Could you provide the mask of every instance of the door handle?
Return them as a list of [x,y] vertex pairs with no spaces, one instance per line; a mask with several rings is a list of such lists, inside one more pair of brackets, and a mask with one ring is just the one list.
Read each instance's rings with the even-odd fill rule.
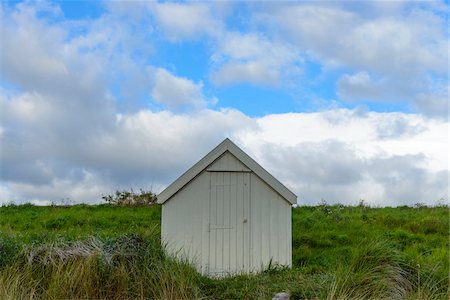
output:
[[243,223],[247,223],[248,219],[247,221],[247,218],[244,218],[243,221]]

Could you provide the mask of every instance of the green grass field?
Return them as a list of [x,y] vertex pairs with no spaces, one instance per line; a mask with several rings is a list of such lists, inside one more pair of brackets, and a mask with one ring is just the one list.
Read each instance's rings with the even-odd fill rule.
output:
[[331,206],[301,207],[293,209],[293,269],[274,267],[256,275],[243,275],[221,279],[212,279],[201,276],[186,263],[175,261],[166,256],[160,245],[160,206],[127,207],[108,205],[89,206],[81,205],[66,207],[38,207],[30,205],[0,207],[0,299],[142,299],[146,298],[159,299],[201,298],[208,299],[271,299],[276,292],[287,291],[294,299],[449,299],[449,207],[429,207],[371,208],[363,205],[351,207],[337,205]]

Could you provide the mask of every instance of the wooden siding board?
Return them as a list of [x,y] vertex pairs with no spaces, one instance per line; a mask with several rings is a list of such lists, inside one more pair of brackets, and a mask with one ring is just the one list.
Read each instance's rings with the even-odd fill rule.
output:
[[270,249],[269,255],[276,261],[279,259],[277,251],[278,244],[277,241],[277,237],[279,233],[278,229],[279,229],[278,225],[276,221],[276,213],[278,197],[274,199],[271,199],[270,203],[269,218],[270,223],[269,224],[270,247]]
[[288,226],[290,226],[290,213],[291,206],[285,201],[281,201],[280,196],[276,193],[261,180],[256,175],[252,174],[252,216],[251,220],[252,230],[252,247],[255,247],[252,251],[252,265],[253,271],[259,271],[263,268],[267,267],[271,259],[273,263],[278,263],[284,265],[289,265],[290,261],[288,249],[290,246],[290,236],[286,231]]
[[291,266],[292,266],[292,216],[291,218],[292,211],[292,207],[289,205],[286,210],[287,210],[288,214],[286,219],[288,224],[286,231],[287,237],[288,235],[287,242],[288,255],[287,257],[288,265]]
[[263,246],[262,247],[262,262],[261,264],[264,268],[270,259],[269,253],[270,247],[269,241],[270,237],[270,218],[268,217],[269,213],[270,205],[270,199],[266,186],[261,185],[259,181],[259,187],[262,191],[261,195],[262,199],[261,209],[262,213],[262,241]]
[[[244,220],[244,174],[237,174],[236,178],[237,180],[237,186],[236,209],[236,220]],[[244,224],[241,222],[237,222],[236,239],[236,265],[237,265],[236,269],[242,269],[244,265],[243,257],[244,257],[243,249],[244,245],[243,238],[244,240]]]
[[207,167],[207,171],[222,172],[248,172],[251,170],[247,167],[232,154],[228,151],[226,151],[214,161]]
[[[251,255],[250,250],[250,240],[251,236],[250,234],[248,222],[243,224],[244,232],[243,245],[244,259],[243,257],[244,263],[244,271],[248,272],[250,267],[250,259]],[[244,219],[248,220],[250,212],[250,204],[251,188],[250,173],[243,173],[244,177],[244,199],[243,203],[244,207]]]
[[209,250],[209,224],[210,220],[209,216],[210,208],[210,196],[211,192],[210,185],[210,180],[209,176],[207,176],[205,172],[202,174],[203,180],[203,186],[205,187],[204,196],[199,199],[202,207],[201,208],[202,214],[201,218],[202,222],[202,227],[201,236],[202,234],[201,243],[201,270],[202,274],[208,274]]
[[[204,176],[200,175],[196,180],[196,185],[185,187],[176,197],[184,198],[179,201],[168,202],[163,208],[162,219],[162,240],[163,244],[167,244],[168,252],[175,255],[183,256],[188,259],[194,264],[199,267],[202,265],[203,241],[204,220],[202,211],[203,207],[203,202],[197,200],[205,197],[205,193],[209,192]],[[197,218],[192,218],[192,215],[200,211],[201,215]]]
[[236,205],[237,207],[238,187],[238,174],[235,174],[231,179],[234,188],[231,192],[230,199],[230,227],[234,227],[234,230],[230,230],[230,238],[229,242],[230,252],[230,264],[229,268],[232,270],[237,270],[236,259],[237,256],[236,251],[236,244],[237,246],[236,237],[238,228],[237,223],[237,210]]
[[[283,230],[281,231],[282,241],[282,245],[281,243],[282,249],[283,258],[283,263],[287,263],[287,259],[286,259],[288,254],[287,251],[287,247],[288,239],[287,234],[285,230]],[[280,228],[282,229],[286,229],[287,219],[286,221],[287,215],[287,213],[286,206],[283,206],[282,209],[282,219],[280,223]]]
[[215,230],[211,230],[211,228],[216,226],[217,220],[217,207],[216,203],[217,194],[217,190],[215,187],[217,174],[210,174],[211,178],[211,186],[212,190],[211,197],[210,203],[211,201],[211,209],[210,213],[212,218],[211,217],[210,230],[209,228],[210,234],[210,271],[212,270],[216,270],[217,267],[216,262],[216,251],[217,239],[216,232]]

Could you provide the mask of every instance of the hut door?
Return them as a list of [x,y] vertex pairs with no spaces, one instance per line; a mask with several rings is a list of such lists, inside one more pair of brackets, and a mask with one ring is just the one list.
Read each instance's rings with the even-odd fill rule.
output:
[[209,244],[208,273],[217,276],[249,270],[250,256],[249,218],[250,192],[250,172],[230,172],[210,171],[210,192],[209,215]]

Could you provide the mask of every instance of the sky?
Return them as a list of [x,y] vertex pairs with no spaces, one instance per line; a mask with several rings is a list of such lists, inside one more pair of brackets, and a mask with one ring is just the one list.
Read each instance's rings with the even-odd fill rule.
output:
[[389,206],[448,203],[449,186],[449,3],[440,1],[258,2],[202,2],[90,1],[32,2],[2,1],[0,19],[0,205],[11,203],[100,203],[102,197],[119,189],[152,190],[157,194],[223,140],[228,137],[295,193],[301,206],[322,203],[354,205],[363,200],[372,206]]

